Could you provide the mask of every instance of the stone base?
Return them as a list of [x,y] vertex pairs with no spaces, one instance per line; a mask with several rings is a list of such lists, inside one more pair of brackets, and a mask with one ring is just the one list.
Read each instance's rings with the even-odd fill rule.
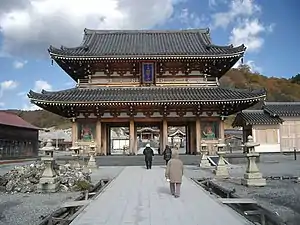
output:
[[96,161],[88,161],[87,167],[90,168],[97,168],[97,166]]
[[71,166],[75,168],[80,168],[81,166],[79,162],[80,161],[71,161]]
[[242,185],[249,186],[258,186],[256,187],[266,186],[266,179],[262,178],[262,174],[258,172],[256,173],[248,173],[244,174],[244,178],[242,178],[241,183]]
[[215,170],[214,169],[214,173],[217,177],[222,178],[229,178],[229,174],[228,169],[226,166],[217,166]]
[[37,191],[43,193],[53,193],[58,191],[59,189],[60,184],[58,180],[58,177],[48,178],[42,177],[37,185]]
[[241,183],[242,185],[247,186],[252,186],[261,187],[266,186],[266,179],[263,178],[259,179],[248,179],[242,178]]
[[200,162],[200,167],[211,167],[211,165],[208,159],[202,159]]

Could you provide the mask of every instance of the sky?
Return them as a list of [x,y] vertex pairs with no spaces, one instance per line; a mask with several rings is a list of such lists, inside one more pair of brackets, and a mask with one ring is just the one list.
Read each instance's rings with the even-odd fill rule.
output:
[[58,47],[62,45],[69,47],[79,46],[82,40],[84,28],[95,29],[173,29],[210,28],[211,36],[213,43],[219,45],[226,45],[231,44],[235,45],[245,44],[247,50],[244,59],[244,63],[248,64],[252,70],[269,77],[283,77],[288,78],[300,73],[300,65],[298,56],[300,51],[300,45],[297,41],[300,35],[299,23],[300,19],[300,14],[296,12],[300,6],[300,0],[162,0],[86,0],[82,1],[66,0],[0,0],[0,109],[13,109],[34,110],[38,108],[30,103],[27,94],[31,89],[39,93],[42,89],[50,91],[62,90],[74,87],[76,83],[57,65],[52,63],[47,50],[50,45]]

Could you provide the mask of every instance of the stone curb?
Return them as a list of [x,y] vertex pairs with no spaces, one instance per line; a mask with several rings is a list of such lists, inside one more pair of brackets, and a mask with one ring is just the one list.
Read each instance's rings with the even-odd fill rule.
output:
[[17,163],[28,162],[37,160],[39,158],[32,158],[28,159],[18,159],[4,160],[0,160],[0,165],[10,164]]

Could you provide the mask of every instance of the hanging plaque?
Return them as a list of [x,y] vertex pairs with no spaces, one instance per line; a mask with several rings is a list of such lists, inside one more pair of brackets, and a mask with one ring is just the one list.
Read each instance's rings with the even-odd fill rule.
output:
[[143,83],[154,83],[154,63],[143,63],[142,66],[142,73]]

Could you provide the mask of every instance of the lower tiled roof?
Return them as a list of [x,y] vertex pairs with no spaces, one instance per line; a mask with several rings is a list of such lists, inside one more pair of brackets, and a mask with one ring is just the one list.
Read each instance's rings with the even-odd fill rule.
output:
[[265,102],[264,107],[263,105],[263,110],[271,115],[276,115],[280,117],[296,117],[300,116],[300,102]]
[[184,102],[188,103],[193,102],[209,102],[212,104],[218,104],[218,102],[229,102],[234,101],[249,102],[258,101],[265,97],[265,90],[252,91],[233,89],[229,89],[217,87],[101,87],[99,88],[75,88],[61,91],[53,92],[42,91],[42,93],[37,93],[30,91],[28,95],[32,102],[41,104],[46,103],[67,103],[71,104],[80,103],[97,103],[101,104],[124,103],[156,102],[160,103],[177,102]]
[[246,125],[269,125],[278,124],[283,122],[284,121],[277,116],[272,116],[262,110],[244,110],[240,112],[239,112],[236,117],[232,125],[234,127]]
[[0,125],[3,125],[17,127],[23,128],[30,129],[38,130],[39,128],[31,124],[24,120],[16,114],[2,111],[0,113]]

